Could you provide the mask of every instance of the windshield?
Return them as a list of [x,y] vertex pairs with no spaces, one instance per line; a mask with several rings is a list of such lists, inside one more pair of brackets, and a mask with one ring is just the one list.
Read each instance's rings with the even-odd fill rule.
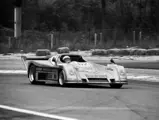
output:
[[68,56],[70,57],[71,61],[72,63],[72,61],[81,62],[87,62],[81,57],[83,56],[77,55],[61,55],[60,57],[60,61],[64,63],[63,58],[63,57]]

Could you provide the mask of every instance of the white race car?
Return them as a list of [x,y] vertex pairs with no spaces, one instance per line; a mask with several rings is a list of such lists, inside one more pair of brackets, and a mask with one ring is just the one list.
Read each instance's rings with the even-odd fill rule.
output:
[[[60,85],[63,86],[67,84],[75,83],[88,84],[108,84],[113,88],[121,88],[123,84],[128,84],[126,72],[124,67],[116,64],[107,64],[107,66],[102,65],[86,61],[81,55],[64,53],[66,54],[58,54],[54,56],[38,57],[26,57],[22,56],[22,60],[27,70],[28,77],[31,83],[34,84],[42,82],[52,81],[56,82]],[[65,56],[69,56],[71,60],[71,62],[70,63],[66,63],[62,60]]]

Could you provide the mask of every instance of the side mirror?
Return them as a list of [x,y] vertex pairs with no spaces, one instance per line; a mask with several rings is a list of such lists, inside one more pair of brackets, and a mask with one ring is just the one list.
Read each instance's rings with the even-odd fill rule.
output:
[[110,62],[110,63],[115,64],[115,62],[111,57]]
[[55,65],[57,65],[57,62],[53,57],[52,62],[55,62]]

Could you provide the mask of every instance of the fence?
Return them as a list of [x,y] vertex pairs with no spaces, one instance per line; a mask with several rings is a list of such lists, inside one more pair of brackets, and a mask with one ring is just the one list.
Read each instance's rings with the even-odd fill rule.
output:
[[138,46],[151,47],[158,47],[159,45],[159,41],[158,37],[156,33],[148,29],[144,29],[141,31],[137,29],[133,31],[134,30],[132,30],[125,32],[119,29],[105,29],[103,35],[101,31],[101,30],[84,31],[80,32],[59,32],[55,31],[51,32],[43,32],[32,30],[27,30],[23,31],[22,35],[20,38],[16,39],[10,35],[10,37],[8,34],[4,34],[4,29],[2,33],[1,31],[0,38],[0,52],[10,52],[24,50],[25,52],[29,52],[34,51],[37,49],[44,49],[42,48],[48,49],[55,50],[59,47],[64,47],[62,46],[68,47],[72,50],[87,50],[96,48],[100,48],[104,49],[114,47]]
[[151,47],[159,47],[159,39],[158,34],[150,29],[134,29],[136,30],[131,29],[125,32],[123,30],[119,29],[105,29],[103,35],[100,34],[103,34],[99,31],[96,31],[97,36],[97,40],[96,44],[97,48],[104,48],[119,47],[136,46],[148,48]]

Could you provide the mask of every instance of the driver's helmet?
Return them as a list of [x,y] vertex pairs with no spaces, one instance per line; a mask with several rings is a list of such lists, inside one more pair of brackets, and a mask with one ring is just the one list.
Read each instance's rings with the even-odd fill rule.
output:
[[63,61],[68,62],[72,61],[71,60],[69,56],[64,56],[63,59]]

